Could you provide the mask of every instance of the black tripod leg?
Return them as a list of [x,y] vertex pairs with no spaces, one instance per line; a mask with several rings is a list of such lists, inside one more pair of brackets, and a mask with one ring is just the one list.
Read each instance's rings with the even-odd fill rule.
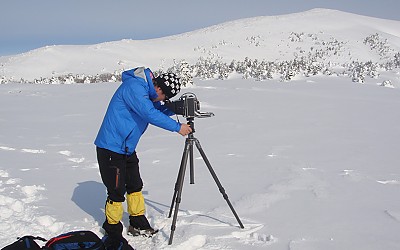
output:
[[176,199],[177,193],[179,189],[180,179],[183,178],[184,178],[184,173],[182,176],[183,169],[186,168],[186,167],[188,148],[192,148],[190,145],[189,141],[190,140],[186,139],[185,145],[183,153],[179,170],[176,182],[175,184],[173,197],[172,199],[169,213],[168,218],[170,218],[172,214],[173,206],[174,208],[174,203]]
[[196,146],[200,153],[211,174],[219,189],[219,190],[223,196],[235,217],[240,226],[240,228],[244,228],[244,227],[241,221],[229,199],[227,194],[226,194],[225,190],[222,186],[216,174],[211,165],[202,148],[199,141],[196,138],[195,140]]
[[194,161],[193,144],[193,140],[191,140],[190,155],[189,161],[190,163],[190,184],[194,184]]
[[174,232],[176,228],[177,214],[178,216],[179,207],[181,200],[182,191],[184,180],[189,151],[193,146],[194,145],[188,141],[190,140],[186,140],[185,147],[182,158],[179,172],[176,185],[175,186],[175,190],[173,199],[170,210],[170,214],[171,216],[173,206],[174,204],[174,199],[175,201],[175,207],[173,219],[171,227],[171,231],[168,244],[170,245],[172,244]]

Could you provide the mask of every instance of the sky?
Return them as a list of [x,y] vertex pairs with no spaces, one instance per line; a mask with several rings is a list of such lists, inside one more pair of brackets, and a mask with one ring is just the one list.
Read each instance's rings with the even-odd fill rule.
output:
[[1,13],[0,18],[0,56],[17,54],[48,45],[90,44],[127,39],[141,40],[162,37],[191,31],[228,21],[244,18],[259,16],[272,16],[305,11],[315,8],[323,8],[334,9],[358,14],[393,20],[400,20],[398,13],[400,6],[400,0],[355,0],[351,1],[341,0],[234,0],[191,0],[150,0],[146,1],[116,0],[112,1],[98,0],[2,0],[0,4]]

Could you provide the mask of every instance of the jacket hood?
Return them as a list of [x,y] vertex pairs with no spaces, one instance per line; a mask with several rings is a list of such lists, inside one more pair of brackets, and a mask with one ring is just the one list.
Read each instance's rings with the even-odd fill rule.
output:
[[152,79],[153,79],[153,75],[152,71],[148,68],[140,67],[138,67],[133,69],[125,71],[122,74],[122,80],[124,83],[127,79],[131,78],[140,79],[144,81],[148,84],[149,88],[149,95],[150,99],[154,99],[158,97],[158,96],[154,88],[154,85]]

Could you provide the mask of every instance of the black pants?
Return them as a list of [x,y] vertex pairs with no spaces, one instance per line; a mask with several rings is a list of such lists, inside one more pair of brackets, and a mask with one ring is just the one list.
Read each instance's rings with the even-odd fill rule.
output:
[[109,150],[97,147],[96,149],[97,153],[97,158],[99,166],[101,177],[103,182],[107,189],[108,199],[113,201],[120,202],[125,202],[125,193],[129,193],[138,192],[142,190],[143,184],[142,180],[140,176],[139,167],[139,160],[137,157],[136,152],[129,156],[124,155],[113,152]]

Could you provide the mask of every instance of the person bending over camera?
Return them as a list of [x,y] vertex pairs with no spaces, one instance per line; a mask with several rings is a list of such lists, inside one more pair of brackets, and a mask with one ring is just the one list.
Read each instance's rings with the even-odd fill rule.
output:
[[122,72],[122,83],[112,97],[95,141],[98,162],[102,181],[107,189],[107,198],[105,208],[105,221],[102,226],[108,235],[109,243],[117,249],[120,243],[126,241],[122,235],[123,227],[121,221],[123,214],[123,203],[126,199],[129,216],[129,225],[128,232],[134,235],[146,234],[151,235],[157,232],[150,225],[145,215],[145,204],[142,192],[143,183],[139,171],[139,161],[135,150],[139,140],[149,124],[171,131],[176,132],[183,136],[188,135],[192,130],[189,125],[180,123],[169,117],[175,113],[165,107],[161,102],[173,97],[180,91],[181,83],[180,78],[175,74],[167,73],[154,78],[152,71],[148,68],[140,67]]

